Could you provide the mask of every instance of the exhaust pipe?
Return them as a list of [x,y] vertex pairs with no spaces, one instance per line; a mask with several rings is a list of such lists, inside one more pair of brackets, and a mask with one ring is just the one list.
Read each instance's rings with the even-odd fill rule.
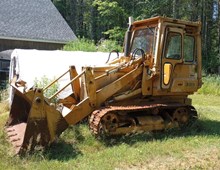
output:
[[125,35],[125,38],[124,43],[125,41],[124,50],[124,56],[129,57],[130,55],[130,47],[131,43],[130,45],[131,41],[132,32],[133,22],[133,17],[129,17],[129,25]]

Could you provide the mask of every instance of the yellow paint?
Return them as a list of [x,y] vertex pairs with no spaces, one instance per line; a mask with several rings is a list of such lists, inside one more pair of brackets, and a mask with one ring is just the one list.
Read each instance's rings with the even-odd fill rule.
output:
[[169,84],[172,70],[172,65],[169,63],[165,63],[164,66],[164,74],[163,81],[165,85]]

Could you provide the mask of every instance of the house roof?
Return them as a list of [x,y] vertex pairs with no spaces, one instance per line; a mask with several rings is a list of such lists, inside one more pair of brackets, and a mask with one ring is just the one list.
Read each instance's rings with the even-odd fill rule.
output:
[[50,0],[0,0],[0,38],[7,39],[25,40],[49,42],[62,42],[64,43],[76,39],[75,35],[69,26],[53,4]]

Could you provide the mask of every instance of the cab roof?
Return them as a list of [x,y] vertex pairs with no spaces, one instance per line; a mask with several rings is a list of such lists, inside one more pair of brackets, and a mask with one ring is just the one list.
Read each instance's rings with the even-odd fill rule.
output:
[[140,27],[146,25],[152,25],[166,22],[175,24],[179,24],[193,27],[199,27],[201,26],[201,22],[197,21],[199,22],[186,21],[186,20],[175,19],[167,17],[162,16],[158,16],[156,17],[155,17],[147,19],[136,21],[133,23],[134,28],[135,27]]

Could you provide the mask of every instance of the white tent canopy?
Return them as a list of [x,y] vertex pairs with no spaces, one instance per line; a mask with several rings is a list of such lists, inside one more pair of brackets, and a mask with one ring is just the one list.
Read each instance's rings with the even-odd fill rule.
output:
[[[11,57],[10,71],[9,80],[13,78],[16,74],[20,80],[24,80],[27,84],[28,88],[33,87],[35,79],[40,80],[46,76],[48,79],[52,80],[59,76],[69,69],[69,66],[75,66],[78,73],[80,73],[82,66],[93,66],[104,65],[108,58],[109,53],[97,52],[88,52],[76,51],[72,52],[66,51],[53,51],[31,50],[25,50],[17,49],[12,52]],[[63,77],[59,82],[59,86],[60,88],[69,81],[69,75]],[[70,92],[71,88],[69,86],[60,97],[61,98],[66,97]],[[115,59],[115,56],[110,57]]]

